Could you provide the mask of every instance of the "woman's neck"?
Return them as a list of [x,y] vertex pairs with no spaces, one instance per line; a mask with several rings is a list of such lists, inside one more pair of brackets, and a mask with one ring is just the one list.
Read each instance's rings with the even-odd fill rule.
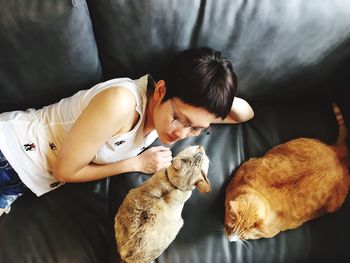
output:
[[156,128],[154,128],[153,114],[154,102],[151,96],[147,98],[145,113],[144,112],[145,116],[144,132],[144,136],[146,136],[152,131]]

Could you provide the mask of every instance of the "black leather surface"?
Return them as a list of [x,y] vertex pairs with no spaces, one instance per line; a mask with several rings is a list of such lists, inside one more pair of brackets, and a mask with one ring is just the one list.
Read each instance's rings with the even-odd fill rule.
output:
[[12,1],[0,0],[0,85],[1,89],[0,104],[0,112],[19,109],[25,109],[29,107],[40,107],[52,103],[81,89],[86,89],[101,79],[101,69],[89,14],[85,1],[81,0],[33,0],[29,1],[25,0]]
[[66,185],[39,198],[28,192],[18,199],[12,207],[11,212],[7,215],[3,215],[0,219],[0,262],[5,263],[26,263],[30,262],[41,263],[106,262],[108,253],[108,240],[106,237],[107,230],[108,198],[107,192],[109,187],[105,179],[103,181],[92,183]]

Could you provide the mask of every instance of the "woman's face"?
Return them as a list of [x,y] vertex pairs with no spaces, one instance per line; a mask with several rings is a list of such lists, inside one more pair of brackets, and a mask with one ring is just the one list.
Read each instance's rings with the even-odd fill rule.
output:
[[152,98],[155,100],[152,116],[154,127],[158,134],[160,141],[165,144],[172,144],[177,141],[188,137],[200,135],[205,129],[209,127],[210,123],[215,119],[215,115],[202,108],[195,107],[185,103],[180,99],[175,97],[164,102],[161,101],[165,94],[165,88],[164,91]]

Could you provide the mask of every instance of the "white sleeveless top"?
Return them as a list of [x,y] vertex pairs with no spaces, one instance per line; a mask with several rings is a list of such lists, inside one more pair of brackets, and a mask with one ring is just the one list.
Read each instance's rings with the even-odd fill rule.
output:
[[0,148],[6,158],[17,173],[25,185],[38,196],[48,192],[61,185],[52,175],[52,166],[62,145],[65,137],[72,126],[94,96],[100,92],[110,87],[115,86],[126,88],[134,94],[136,101],[136,110],[140,116],[139,121],[132,130],[126,133],[114,136],[107,141],[100,149],[93,160],[93,163],[100,164],[106,164],[126,159],[137,155],[146,147],[150,145],[157,137],[156,131],[152,131],[151,133],[144,137],[143,130],[145,118],[144,114],[147,100],[147,90],[148,74],[137,80],[133,80],[126,78],[113,79],[96,85],[90,89],[77,92],[75,95],[63,99],[57,103],[50,105],[38,110],[33,109],[29,109],[25,111],[13,111],[0,114]]

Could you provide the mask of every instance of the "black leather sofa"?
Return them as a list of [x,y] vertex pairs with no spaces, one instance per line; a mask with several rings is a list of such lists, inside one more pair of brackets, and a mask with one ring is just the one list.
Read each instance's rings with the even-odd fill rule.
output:
[[[106,79],[124,76],[135,78],[149,72],[157,79],[161,79],[163,67],[177,51],[191,47],[209,46],[220,50],[233,61],[239,80],[238,95],[251,103],[255,111],[254,119],[246,123],[235,125],[213,125],[211,134],[182,141],[172,147],[174,154],[189,144],[203,144],[211,160],[210,176],[212,191],[207,197],[195,191],[183,210],[184,226],[173,243],[155,262],[174,263],[282,262],[350,262],[349,240],[350,232],[350,200],[337,212],[307,223],[298,229],[284,232],[273,238],[252,241],[245,246],[238,243],[229,243],[223,234],[224,202],[224,190],[234,171],[241,163],[251,157],[260,156],[273,146],[297,137],[315,137],[332,144],[336,140],[338,127],[329,102],[336,100],[342,108],[349,128],[350,106],[350,2],[346,0],[314,0],[304,1],[254,0],[250,1],[216,0],[189,1],[185,0],[153,0],[147,1],[127,0],[0,0],[0,112],[47,105]],[[149,177],[139,173],[129,173],[92,183],[68,184],[39,198],[29,192],[14,203],[10,214],[0,217],[0,262],[67,263],[118,262],[114,238],[114,216],[120,203],[129,189],[142,183]]]

